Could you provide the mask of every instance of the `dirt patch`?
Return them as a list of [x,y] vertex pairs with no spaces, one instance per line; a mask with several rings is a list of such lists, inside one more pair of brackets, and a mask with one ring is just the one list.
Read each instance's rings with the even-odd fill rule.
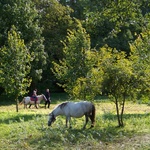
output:
[[109,143],[104,143],[100,142],[101,147],[100,145],[99,149],[104,150],[150,150],[150,134],[145,134],[147,135],[140,135],[129,138],[125,137],[122,140],[121,138],[119,142],[119,140],[115,142]]

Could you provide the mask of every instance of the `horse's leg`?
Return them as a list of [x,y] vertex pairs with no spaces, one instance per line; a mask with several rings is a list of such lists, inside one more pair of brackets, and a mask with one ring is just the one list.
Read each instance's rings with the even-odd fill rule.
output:
[[27,104],[24,103],[24,109],[27,109]]
[[94,127],[95,119],[95,107],[96,106],[92,105],[92,111],[89,116],[89,117],[91,121],[91,128]]
[[69,117],[69,124],[70,128],[72,128],[71,121],[71,117]]
[[29,107],[30,108],[32,104],[30,104]]
[[46,110],[47,101],[45,101],[45,108]]
[[37,104],[37,100],[35,99],[34,103],[35,101],[35,105],[36,109],[38,109]]
[[88,115],[86,113],[85,118],[85,123],[83,127],[83,129],[85,129],[88,122]]
[[40,103],[38,103],[38,108],[40,108]]
[[66,118],[66,127],[68,127],[68,121],[69,123],[69,127],[72,128],[71,123],[71,118],[72,117],[68,116]]
[[38,109],[37,105],[35,104],[36,109]]
[[66,117],[66,127],[68,127],[68,117]]
[[24,100],[24,110],[26,108],[26,104]]
[[89,115],[89,117],[91,121],[91,128],[94,127],[94,120],[92,115]]

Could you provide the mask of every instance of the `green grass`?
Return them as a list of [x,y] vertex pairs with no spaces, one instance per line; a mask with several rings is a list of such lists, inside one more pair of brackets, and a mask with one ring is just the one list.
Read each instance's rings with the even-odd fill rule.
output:
[[48,115],[56,105],[62,101],[68,100],[66,96],[61,99],[61,94],[56,96],[49,110],[42,107],[36,110],[33,106],[31,109],[23,109],[23,105],[19,105],[19,113],[16,112],[14,104],[10,105],[4,105],[4,104],[0,106],[0,150],[46,150],[50,149],[63,150],[91,150],[89,149],[95,150],[99,149],[105,150],[109,150],[113,149],[118,150],[122,149],[126,150],[130,150],[134,149],[139,150],[146,150],[150,149],[150,106],[143,104],[127,103],[125,107],[125,112],[124,116],[125,128],[117,128],[117,119],[115,113],[115,108],[114,104],[106,100],[101,102],[100,100],[95,101],[96,109],[96,124],[94,128],[90,129],[90,121],[86,128],[88,129],[82,130],[84,121],[84,117],[77,119],[72,118],[72,129],[65,128],[65,118],[60,116],[57,119],[51,127],[47,127]]

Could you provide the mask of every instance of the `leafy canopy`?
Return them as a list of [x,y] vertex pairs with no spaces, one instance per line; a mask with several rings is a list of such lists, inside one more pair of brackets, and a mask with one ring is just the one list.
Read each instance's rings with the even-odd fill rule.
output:
[[18,96],[22,95],[26,93],[26,89],[30,86],[31,81],[28,77],[31,67],[30,63],[31,61],[31,56],[28,49],[27,48],[24,43],[24,40],[21,39],[19,34],[18,34],[16,29],[13,25],[12,28],[8,33],[8,40],[6,45],[0,49],[1,61],[1,66],[0,79],[1,83],[5,89],[7,93],[11,93]]
[[55,75],[61,82],[61,84],[60,84],[66,91],[72,95],[72,89],[77,79],[81,77],[85,77],[89,69],[90,68],[88,59],[87,58],[88,52],[90,49],[90,40],[89,36],[86,32],[84,28],[82,28],[81,23],[77,20],[75,20],[76,26],[77,26],[75,30],[68,30],[68,35],[66,41],[63,42],[64,46],[63,51],[64,58],[63,59],[58,62],[60,63],[53,62],[54,66],[54,67],[53,71]]

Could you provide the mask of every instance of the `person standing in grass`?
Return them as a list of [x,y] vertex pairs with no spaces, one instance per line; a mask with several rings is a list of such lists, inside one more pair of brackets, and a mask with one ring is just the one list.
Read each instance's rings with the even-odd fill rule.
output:
[[45,106],[45,109],[47,104],[48,104],[48,109],[50,106],[51,101],[50,98],[50,92],[48,88],[47,87],[45,95],[46,99]]

